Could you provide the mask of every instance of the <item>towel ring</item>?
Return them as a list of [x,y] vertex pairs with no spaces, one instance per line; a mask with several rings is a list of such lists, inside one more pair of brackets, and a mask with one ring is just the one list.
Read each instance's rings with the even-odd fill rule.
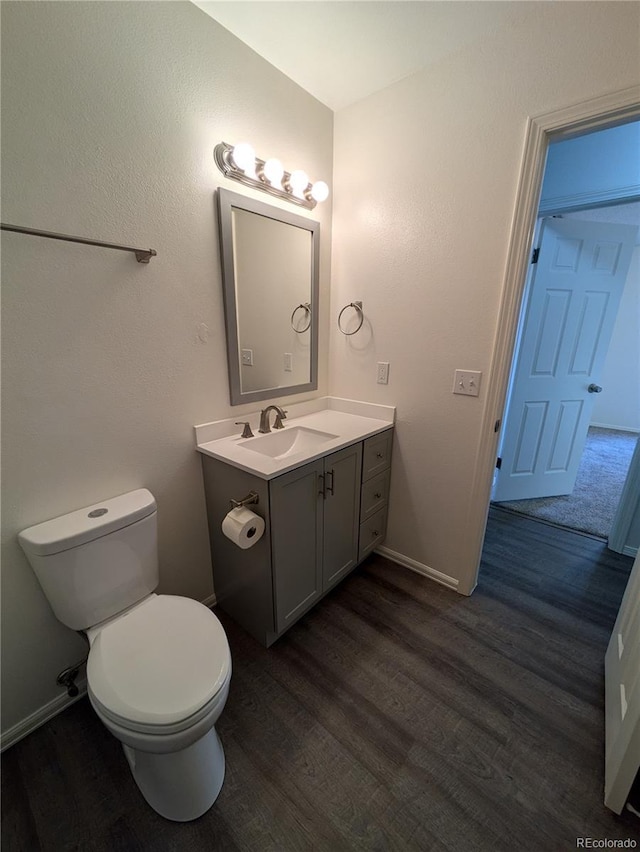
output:
[[[345,336],[350,336],[359,331],[363,324],[364,318],[361,301],[356,301],[348,304],[343,307],[338,316],[338,328]],[[342,327],[341,322],[341,318],[343,314],[349,307],[353,307],[359,315],[360,321],[356,329],[350,332],[345,331]]]
[[[290,322],[294,332],[300,334],[306,332],[310,328],[311,322],[311,308],[310,303],[302,303],[296,307],[292,313],[291,316]],[[296,312],[301,309],[305,310],[308,315],[308,322],[306,326],[302,329],[298,329],[294,326],[293,322]]]

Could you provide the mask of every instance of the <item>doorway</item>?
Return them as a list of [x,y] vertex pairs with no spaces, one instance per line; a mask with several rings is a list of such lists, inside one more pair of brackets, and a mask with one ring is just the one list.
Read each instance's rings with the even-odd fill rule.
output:
[[490,379],[483,407],[480,438],[469,502],[470,509],[467,528],[469,548],[476,555],[468,564],[468,570],[460,577],[459,592],[470,595],[477,583],[496,463],[498,442],[526,279],[534,243],[534,233],[549,142],[558,141],[640,119],[640,86],[632,87],[551,112],[529,118],[527,122],[522,161],[505,269],[504,284],[497,320],[495,341],[490,368]]

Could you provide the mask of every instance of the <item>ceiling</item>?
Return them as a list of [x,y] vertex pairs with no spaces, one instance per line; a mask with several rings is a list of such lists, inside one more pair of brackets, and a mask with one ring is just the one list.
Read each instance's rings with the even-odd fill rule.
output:
[[335,111],[351,104],[441,59],[474,41],[485,38],[489,32],[506,25],[514,14],[518,3],[469,0],[374,0],[221,0],[193,0],[196,5],[316,98]]

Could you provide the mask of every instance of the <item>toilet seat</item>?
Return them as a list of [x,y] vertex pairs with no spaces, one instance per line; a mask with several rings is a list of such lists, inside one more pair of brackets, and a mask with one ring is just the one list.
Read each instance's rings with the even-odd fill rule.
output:
[[218,705],[217,696],[225,700],[231,672],[230,650],[222,625],[207,607],[189,598],[153,594],[138,605],[102,626],[93,636],[87,666],[87,677],[90,697],[105,716],[123,727],[147,733],[173,733],[195,724]]

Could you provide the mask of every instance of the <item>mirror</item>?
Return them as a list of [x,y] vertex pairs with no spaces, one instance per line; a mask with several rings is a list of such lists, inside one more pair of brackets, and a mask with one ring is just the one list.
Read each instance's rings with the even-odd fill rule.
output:
[[318,267],[319,223],[224,189],[218,189],[220,238],[231,405],[235,405],[317,389],[318,337]]

